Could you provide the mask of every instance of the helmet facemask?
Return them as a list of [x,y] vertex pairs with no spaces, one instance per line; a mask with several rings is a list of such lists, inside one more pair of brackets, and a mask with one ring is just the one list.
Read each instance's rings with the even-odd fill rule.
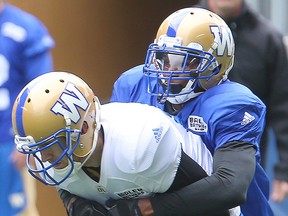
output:
[[[26,163],[28,170],[30,174],[43,183],[47,185],[53,186],[61,184],[65,180],[71,175],[73,170],[75,173],[73,158],[73,153],[78,146],[80,139],[81,131],[77,130],[73,130],[66,128],[58,131],[54,134],[46,138],[39,142],[34,141],[33,137],[21,137],[18,135],[15,136],[15,143],[18,151],[27,155]],[[66,169],[65,175],[64,175],[62,179],[55,179],[55,165],[56,167],[60,164],[58,163],[67,164],[63,169]],[[50,150],[54,152],[56,151],[60,153],[57,158],[52,161],[45,161],[46,159],[42,157],[42,152]],[[69,170],[65,168],[70,166]]]
[[[169,44],[163,43],[155,43],[150,45],[147,54],[144,67],[144,74],[149,78],[149,89],[151,94],[158,96],[160,104],[166,101],[166,99],[172,103],[177,104],[183,103],[192,98],[200,94],[205,90],[201,85],[200,79],[208,79],[218,73],[217,66],[218,66],[214,56],[210,52],[206,52],[201,49],[201,45],[195,43],[191,43],[190,46],[186,47],[178,45],[174,45],[170,42]],[[152,86],[155,81],[159,84],[156,90],[152,91]],[[171,38],[166,37],[166,40],[172,41]],[[207,72],[206,76],[204,72]]]

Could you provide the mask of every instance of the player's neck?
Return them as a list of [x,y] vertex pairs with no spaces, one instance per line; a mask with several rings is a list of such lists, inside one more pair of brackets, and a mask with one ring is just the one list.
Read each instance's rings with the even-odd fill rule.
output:
[[171,104],[172,107],[174,111],[178,111],[183,108],[184,104]]
[[104,142],[104,132],[102,126],[101,129],[99,131],[98,136],[96,149],[92,153],[91,157],[87,161],[84,166],[87,167],[99,167],[101,166],[101,162],[103,150]]
[[165,104],[164,111],[170,114],[171,115],[177,115],[179,111],[183,108],[184,104],[173,104],[168,101],[166,101]]

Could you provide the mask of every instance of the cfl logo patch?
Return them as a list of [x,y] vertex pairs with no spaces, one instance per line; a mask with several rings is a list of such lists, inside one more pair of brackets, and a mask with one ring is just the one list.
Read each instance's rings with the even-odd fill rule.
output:
[[199,132],[207,132],[208,128],[207,124],[204,121],[202,117],[198,116],[194,116],[190,115],[188,119],[188,128],[192,130],[192,131]]
[[98,192],[103,194],[107,193],[107,191],[105,187],[101,186],[97,186],[97,190]]

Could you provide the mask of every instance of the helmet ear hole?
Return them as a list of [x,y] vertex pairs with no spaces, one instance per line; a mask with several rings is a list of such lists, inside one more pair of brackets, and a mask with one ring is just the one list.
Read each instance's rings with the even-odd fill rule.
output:
[[81,133],[82,135],[87,133],[88,129],[89,129],[89,125],[88,125],[87,121],[84,121],[81,129]]

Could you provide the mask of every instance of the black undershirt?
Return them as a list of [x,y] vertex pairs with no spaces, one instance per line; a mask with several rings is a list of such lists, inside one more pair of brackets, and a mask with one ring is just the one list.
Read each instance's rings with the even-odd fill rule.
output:
[[100,176],[100,167],[87,167],[83,166],[82,168],[85,173],[92,179],[97,182],[99,182]]
[[255,172],[256,163],[255,154],[255,150],[252,144],[239,141],[233,141],[222,146],[214,152],[213,160],[213,172],[211,176],[205,177],[194,183],[172,192],[162,194],[158,194],[150,199],[155,215],[160,216],[173,216],[177,215],[186,216],[209,216],[220,215],[216,213],[227,209],[231,209],[244,203],[246,200],[247,191]]

